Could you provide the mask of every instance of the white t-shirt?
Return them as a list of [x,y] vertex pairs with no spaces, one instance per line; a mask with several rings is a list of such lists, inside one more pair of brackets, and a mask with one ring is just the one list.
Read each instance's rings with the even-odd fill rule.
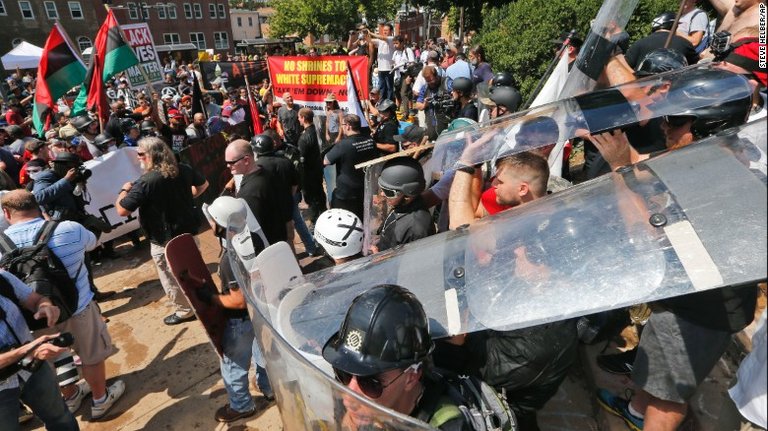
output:
[[701,31],[705,32],[709,23],[707,15],[705,12],[699,9],[694,9],[680,17],[677,29],[677,33],[686,36],[690,35],[692,33]]
[[385,40],[377,39],[373,39],[374,44],[377,46],[377,54],[378,68],[379,72],[391,71],[393,67],[392,54],[394,50],[393,43],[393,37],[389,36]]
[[404,50],[394,51],[392,55],[393,68],[395,71],[395,78],[398,78],[401,72],[407,64],[415,61],[413,51],[409,48],[406,47]]

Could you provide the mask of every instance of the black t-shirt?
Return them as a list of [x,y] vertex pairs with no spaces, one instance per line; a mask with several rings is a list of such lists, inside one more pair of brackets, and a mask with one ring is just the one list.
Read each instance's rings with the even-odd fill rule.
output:
[[300,137],[297,145],[303,159],[303,172],[301,188],[307,190],[307,183],[312,182],[322,182],[323,170],[323,166],[321,154],[315,126],[312,125],[304,129]]
[[474,103],[470,102],[464,107],[459,109],[458,118],[465,118],[470,119],[476,121],[478,120],[478,110]]
[[352,135],[344,138],[329,151],[326,155],[328,162],[336,165],[337,171],[337,185],[334,191],[334,196],[339,199],[347,200],[359,198],[363,198],[364,188],[364,173],[362,169],[355,169],[355,165],[375,158],[379,155],[374,142],[370,137],[359,135]]
[[758,289],[756,284],[738,286],[731,286],[694,293],[658,301],[662,306],[668,309],[677,316],[694,324],[711,329],[736,333],[745,327],[754,320],[754,316]]
[[376,143],[391,144],[395,144],[395,151],[399,151],[399,146],[397,142],[393,137],[399,134],[399,123],[394,119],[390,119],[380,124],[373,135],[373,139]]
[[292,208],[292,198],[290,194],[285,192],[285,187],[275,187],[276,183],[280,181],[279,177],[268,169],[261,167],[255,172],[244,175],[237,196],[245,200],[262,228],[265,235],[270,244],[274,244],[278,242],[287,240],[286,223],[292,219],[292,211],[286,211],[286,207]]
[[292,109],[290,109],[286,106],[279,108],[277,115],[284,132],[285,137],[285,141],[292,144],[296,144],[301,133],[302,129],[298,121],[298,112],[300,108],[299,106],[294,104]]
[[[646,37],[639,40],[629,47],[625,55],[625,59],[634,70],[644,57],[651,52],[664,47],[669,33],[665,31],[657,31]],[[678,35],[674,35],[668,48],[678,52],[684,56],[690,65],[698,62],[699,56],[696,52],[692,44],[686,39]]]
[[184,164],[179,164],[179,174],[173,178],[164,178],[159,171],[150,171],[141,176],[133,185],[130,190],[120,202],[121,206],[127,210],[132,211],[139,210],[140,220],[141,225],[151,242],[158,244],[162,244],[174,237],[183,233],[196,233],[199,220],[195,212],[191,186],[200,187],[207,181],[204,177],[189,166]]
[[428,210],[424,209],[422,198],[418,197],[409,204],[397,207],[388,215],[381,227],[379,233],[381,235],[378,247],[380,251],[382,251],[432,235],[436,232],[435,226]]
[[441,422],[436,428],[442,431],[470,431],[474,429],[471,424],[468,423],[463,414],[451,414],[452,418],[448,420],[439,420],[437,417],[445,414],[445,406],[454,406],[458,407],[460,403],[456,402],[449,393],[449,384],[441,379],[441,377],[434,373],[426,372],[422,380],[424,387],[423,394],[415,408],[410,414],[411,417],[417,418],[425,422],[430,423],[435,419]]
[[163,139],[170,147],[175,154],[180,152],[189,145],[189,138],[184,128],[176,129],[162,123],[159,130]]

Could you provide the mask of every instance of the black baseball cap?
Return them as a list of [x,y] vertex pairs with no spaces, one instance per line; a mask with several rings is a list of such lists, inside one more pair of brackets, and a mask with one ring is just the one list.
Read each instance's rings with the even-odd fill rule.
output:
[[395,135],[394,138],[397,142],[420,142],[423,138],[426,133],[426,130],[416,125],[412,125],[407,127],[401,135]]

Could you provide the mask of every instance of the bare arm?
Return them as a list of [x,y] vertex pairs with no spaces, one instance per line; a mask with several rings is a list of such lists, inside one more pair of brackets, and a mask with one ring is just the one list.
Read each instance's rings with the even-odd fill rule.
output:
[[203,185],[197,186],[191,186],[193,198],[199,197],[202,194],[206,191],[209,185],[208,181],[206,180]]
[[35,312],[34,317],[38,319],[45,317],[48,327],[51,327],[55,325],[59,317],[60,311],[58,307],[54,306],[48,298],[33,291],[29,296],[23,305],[26,308],[31,311]]
[[722,17],[726,15],[728,11],[732,9],[734,5],[734,0],[709,0],[709,2],[718,14],[720,20],[722,20]]
[[646,159],[650,156],[639,154],[630,144],[625,133],[619,130],[595,135],[586,136],[597,148],[603,157],[609,164],[613,171],[623,166],[634,164]]
[[681,35],[685,38],[691,42],[691,43],[694,47],[698,46],[701,42],[704,36],[704,32],[702,31],[698,31],[692,33],[688,35]]
[[118,195],[115,204],[115,208],[119,216],[126,217],[128,216],[133,212],[126,209],[120,205],[120,203],[130,190],[133,184],[130,182],[126,182],[121,189]]

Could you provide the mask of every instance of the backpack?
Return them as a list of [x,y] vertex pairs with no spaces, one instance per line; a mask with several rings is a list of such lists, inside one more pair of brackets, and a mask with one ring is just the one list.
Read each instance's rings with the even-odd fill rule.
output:
[[486,383],[475,376],[459,375],[444,369],[437,368],[432,371],[442,384],[442,391],[444,395],[424,402],[428,404],[424,411],[432,412],[431,417],[418,417],[422,420],[437,428],[449,421],[461,416],[475,431],[516,431],[518,427],[515,415],[507,403],[504,392],[499,393]]
[[[69,275],[66,268],[58,257],[49,248],[47,244],[58,223],[53,221],[45,221],[37,233],[32,245],[20,248],[4,233],[0,232],[0,251],[2,255],[0,266],[17,277],[39,294],[50,299],[52,303],[60,309],[60,315],[57,323],[61,323],[73,315],[77,309],[79,296],[75,282]],[[47,323],[43,320],[36,320],[32,312],[20,307],[30,330],[35,330],[45,328]],[[80,274],[80,267],[75,276],[75,281]],[[10,296],[3,294],[13,299],[14,297],[12,290]],[[0,283],[0,288],[7,289]]]

